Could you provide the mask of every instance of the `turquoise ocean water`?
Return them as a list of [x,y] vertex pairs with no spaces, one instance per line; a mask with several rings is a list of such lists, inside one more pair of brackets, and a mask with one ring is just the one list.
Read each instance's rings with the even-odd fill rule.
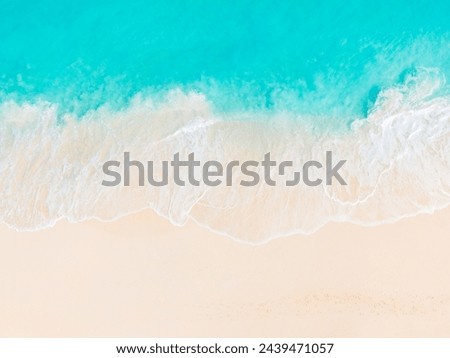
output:
[[[179,86],[204,92],[219,110],[253,109],[264,110],[285,109],[314,114],[332,114],[346,124],[354,118],[366,115],[381,90],[398,84],[420,67],[438,68],[447,77],[450,70],[449,32],[450,3],[444,0],[432,1],[384,1],[373,3],[362,1],[255,1],[161,1],[88,1],[66,2],[51,0],[34,1],[2,0],[0,15],[0,89],[3,98],[11,96],[21,101],[32,101],[39,97],[59,104],[62,109],[79,112],[95,108],[107,102],[120,106],[125,105],[130,97],[141,91],[157,91]],[[282,96],[283,89],[293,91],[296,97],[287,99]]]
[[[95,217],[107,219],[150,207],[179,225],[190,217],[218,231],[246,240],[261,240],[293,232],[311,232],[329,221],[350,221],[366,224],[383,222],[446,206],[450,202],[449,145],[450,11],[450,1],[399,0],[374,2],[360,1],[268,1],[179,1],[110,1],[0,0],[0,161],[1,191],[0,219],[13,227],[31,229],[47,226],[64,216],[74,221]],[[257,199],[257,192],[242,193],[236,189],[147,189],[138,194],[98,187],[102,161],[120,156],[127,149],[144,159],[161,158],[176,151],[190,150],[230,158],[244,152],[256,155],[268,150],[295,159],[310,159],[330,148],[347,159],[352,188],[285,191],[282,187],[267,196],[266,206]],[[251,232],[246,227],[269,217],[264,226]],[[283,209],[288,196],[293,207],[288,212]]]

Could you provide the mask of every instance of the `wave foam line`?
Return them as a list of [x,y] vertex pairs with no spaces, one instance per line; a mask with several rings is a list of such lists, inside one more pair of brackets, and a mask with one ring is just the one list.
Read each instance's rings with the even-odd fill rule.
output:
[[[35,230],[54,225],[61,217],[76,222],[93,218],[111,220],[130,213],[150,208],[177,225],[183,225],[190,217],[201,225],[240,241],[259,243],[292,233],[311,233],[331,221],[352,222],[364,225],[374,225],[446,207],[450,202],[450,97],[433,95],[437,83],[424,81],[421,85],[392,88],[381,93],[374,108],[367,118],[354,122],[351,130],[340,133],[313,133],[300,124],[297,113],[265,113],[217,114],[204,96],[198,93],[171,92],[163,103],[156,104],[149,98],[136,97],[127,109],[112,112],[106,105],[79,118],[69,114],[59,115],[57,106],[47,102],[19,104],[11,101],[0,104],[0,220],[17,230]],[[202,161],[213,159],[222,161],[260,159],[269,151],[273,158],[301,163],[313,159],[322,161],[326,150],[331,150],[336,157],[348,160],[341,173],[349,185],[340,185],[309,187],[302,185],[291,187],[280,185],[270,187],[262,183],[255,187],[227,186],[209,187],[182,187],[171,185],[164,187],[102,187],[102,164],[108,160],[120,160],[126,150],[137,160],[157,162],[170,159],[178,151],[182,158],[192,151]]]

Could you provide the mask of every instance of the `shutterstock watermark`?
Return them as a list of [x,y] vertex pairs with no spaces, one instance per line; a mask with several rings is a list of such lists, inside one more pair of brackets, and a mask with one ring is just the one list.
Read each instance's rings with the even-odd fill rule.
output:
[[[295,186],[302,183],[307,186],[332,185],[334,180],[341,185],[348,185],[339,172],[347,160],[333,161],[333,154],[330,150],[325,152],[325,164],[315,160],[308,160],[295,171],[294,161],[282,161],[278,162],[272,159],[270,152],[266,153],[262,161],[250,160],[243,161],[233,160],[224,164],[216,160],[208,160],[203,163],[195,158],[193,151],[184,159],[180,159],[180,153],[175,153],[171,161],[162,161],[158,163],[151,161],[143,162],[136,160],[132,160],[129,152],[125,152],[123,156],[123,162],[111,160],[104,163],[102,169],[107,178],[102,181],[103,186],[112,187],[120,185],[130,186],[133,179],[137,180],[139,186],[151,185],[157,187],[167,186],[170,182],[180,186],[197,186],[204,185],[214,187],[222,185],[230,186],[235,185],[250,187],[258,185],[263,180],[268,186],[275,186],[281,182],[274,179],[274,174],[278,173],[278,178],[287,176],[283,183],[287,186]],[[131,177],[137,170],[137,177]],[[237,176],[241,180],[234,180]]]

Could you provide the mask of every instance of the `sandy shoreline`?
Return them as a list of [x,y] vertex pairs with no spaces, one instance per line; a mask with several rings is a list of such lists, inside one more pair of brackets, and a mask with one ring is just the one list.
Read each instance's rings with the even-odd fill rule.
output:
[[282,337],[308,336],[369,337],[391,337],[450,336],[450,208],[431,215],[424,214],[395,223],[372,227],[362,227],[350,224],[329,224],[311,236],[295,235],[258,246],[240,244],[202,228],[192,222],[183,227],[176,227],[149,211],[135,214],[107,223],[92,221],[75,224],[60,222],[52,228],[30,233],[18,233],[4,226],[0,226],[0,337],[32,336],[43,337],[173,336]]

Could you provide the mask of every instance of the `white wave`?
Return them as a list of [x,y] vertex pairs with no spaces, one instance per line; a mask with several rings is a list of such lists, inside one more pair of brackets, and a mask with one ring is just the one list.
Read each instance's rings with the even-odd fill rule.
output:
[[[0,105],[0,221],[19,230],[35,230],[52,225],[62,217],[74,222],[94,218],[109,220],[150,207],[176,225],[183,225],[190,217],[202,225],[241,241],[257,243],[292,233],[311,233],[330,221],[344,221],[368,225],[383,223],[424,212],[432,212],[450,204],[450,97],[433,95],[443,78],[427,75],[425,80],[412,82],[382,92],[368,118],[354,122],[352,129],[340,134],[313,134],[303,126],[294,113],[269,114],[265,113],[219,114],[213,111],[205,96],[195,93],[171,92],[163,103],[156,104],[149,98],[136,97],[129,107],[121,111],[112,111],[106,106],[78,118],[69,114],[62,115],[65,124],[58,124],[58,106],[45,102],[20,104],[10,101]],[[226,163],[232,160],[261,160],[267,151],[278,161],[291,160],[299,164],[311,159],[323,161],[326,150],[331,150],[336,158],[347,160],[342,172],[349,185],[339,185],[310,187],[303,185],[288,187],[281,185],[270,187],[263,183],[252,188],[239,186],[198,187],[169,185],[165,187],[137,186],[103,187],[102,164],[108,160],[121,160],[125,151],[130,152],[133,158],[142,162],[168,160],[177,152],[186,157],[192,151],[200,161],[215,159]]]

